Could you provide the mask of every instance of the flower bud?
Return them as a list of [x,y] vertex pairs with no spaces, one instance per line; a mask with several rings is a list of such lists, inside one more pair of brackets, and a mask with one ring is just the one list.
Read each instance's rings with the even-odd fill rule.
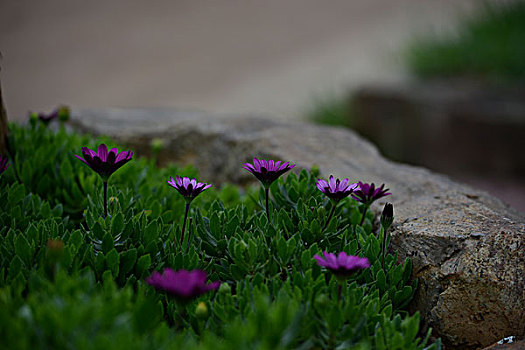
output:
[[114,196],[113,196],[108,199],[108,207],[112,209],[110,210],[113,210],[119,206],[119,201],[118,197]]
[[30,125],[34,127],[36,124],[38,120],[38,114],[35,112],[31,112],[29,115],[29,119]]
[[219,288],[219,293],[222,294],[231,294],[231,287],[226,283],[222,283]]
[[154,154],[158,154],[164,147],[164,143],[163,139],[159,138],[155,138],[151,140],[150,145],[151,148]]
[[69,120],[70,116],[70,108],[66,106],[60,106],[58,109],[58,116],[60,121],[63,122]]
[[49,239],[46,244],[47,250],[47,254],[48,258],[54,262],[57,262],[62,256],[64,248],[64,244],[62,240],[56,239]]
[[382,225],[384,230],[388,230],[388,229],[392,224],[394,219],[393,210],[393,205],[390,203],[386,203],[380,218],[381,225]]
[[202,319],[206,319],[208,316],[208,310],[207,306],[203,301],[199,302],[195,310],[195,315],[196,313],[197,318]]

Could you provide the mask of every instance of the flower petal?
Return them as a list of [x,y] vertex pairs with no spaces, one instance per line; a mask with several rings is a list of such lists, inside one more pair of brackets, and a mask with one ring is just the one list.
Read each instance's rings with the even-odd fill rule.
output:
[[108,152],[107,146],[105,144],[101,144],[98,149],[98,155],[102,162],[105,162],[107,158]]

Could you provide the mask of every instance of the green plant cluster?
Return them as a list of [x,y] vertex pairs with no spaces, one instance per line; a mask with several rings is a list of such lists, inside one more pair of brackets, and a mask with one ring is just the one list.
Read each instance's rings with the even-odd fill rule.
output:
[[523,43],[525,36],[525,1],[520,0],[501,4],[496,3],[486,4],[474,14],[460,21],[456,33],[448,35],[419,37],[407,50],[407,60],[409,68],[417,75],[424,78],[433,77],[447,77],[460,76],[495,82],[512,82],[523,83],[525,76],[525,47]]
[[[410,278],[412,267],[410,259],[399,264],[395,255],[388,255],[381,267],[380,242],[373,231],[374,213],[369,212],[364,224],[360,226],[360,204],[350,199],[342,200],[326,230],[321,231],[331,204],[315,185],[319,171],[302,171],[275,182],[271,188],[272,222],[268,222],[263,203],[264,192],[257,188],[244,189],[229,185],[207,191],[194,200],[190,214],[190,233],[181,245],[181,228],[185,200],[165,182],[175,174],[196,175],[194,168],[156,167],[154,160],[135,159],[113,176],[109,188],[109,216],[102,218],[101,179],[73,156],[83,146],[92,146],[101,141],[62,130],[54,131],[42,126],[26,127],[11,124],[10,153],[14,164],[0,178],[0,348],[11,349],[324,349],[439,349],[440,342],[429,343],[429,333],[419,334],[420,318],[403,310],[414,294],[417,283]],[[208,272],[210,280],[223,282],[218,291],[210,292],[186,303],[177,302],[144,282],[149,275],[166,267],[191,270],[200,269]],[[367,257],[372,267],[353,274],[344,285],[312,259],[324,251],[340,251]]]

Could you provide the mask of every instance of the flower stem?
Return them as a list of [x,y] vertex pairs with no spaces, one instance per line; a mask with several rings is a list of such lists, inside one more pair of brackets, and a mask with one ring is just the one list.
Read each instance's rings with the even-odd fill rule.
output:
[[384,262],[386,254],[386,249],[387,249],[386,245],[387,239],[387,235],[388,229],[383,229],[385,228],[381,227],[383,235],[382,236],[382,240],[381,255],[382,253],[381,260],[381,265],[384,270]]
[[108,183],[107,181],[103,181],[103,186],[104,208],[104,218],[107,218],[107,191]]
[[330,222],[335,211],[336,207],[336,203],[332,203],[333,205],[332,209],[331,210],[328,218],[322,230],[320,231],[322,232],[326,229]]
[[189,251],[191,235],[192,231],[192,223],[193,219],[191,216],[189,219],[188,236],[188,242],[187,246],[188,250]]
[[266,211],[268,223],[270,223],[269,203],[269,187],[265,187],[266,205]]
[[368,208],[368,205],[365,205],[364,208],[360,224],[360,226],[362,226],[364,222]]
[[188,202],[187,201],[186,205],[184,218],[181,235],[181,248],[183,243],[185,230],[186,224],[186,223],[188,216],[190,203]]

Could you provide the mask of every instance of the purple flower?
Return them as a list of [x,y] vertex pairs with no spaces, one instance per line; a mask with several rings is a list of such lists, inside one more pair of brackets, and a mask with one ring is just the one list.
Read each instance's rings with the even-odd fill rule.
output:
[[31,123],[33,124],[38,120],[39,120],[46,125],[50,123],[51,121],[59,116],[59,109],[55,109],[54,111],[48,114],[43,113],[31,112],[29,114],[29,118]]
[[348,255],[344,252],[340,252],[336,258],[335,254],[323,251],[324,258],[318,255],[313,256],[317,261],[318,265],[322,266],[328,269],[338,277],[346,278],[350,276],[353,272],[370,267],[370,264],[367,258],[363,258],[356,256]]
[[332,176],[330,176],[328,181],[319,178],[316,184],[319,190],[324,193],[327,197],[336,202],[338,202],[352,193],[356,189],[358,188],[358,184],[354,183],[350,184],[348,177],[342,180],[336,179]]
[[170,268],[166,268],[162,273],[155,272],[148,278],[146,278],[146,282],[154,287],[155,289],[164,291],[176,298],[184,300],[195,298],[211,290],[216,290],[219,286],[221,282],[217,281],[209,284],[206,283],[207,273],[201,270],[191,270],[193,271],[181,270],[175,271]]
[[56,109],[54,111],[49,114],[39,113],[38,112],[38,117],[40,121],[44,122],[46,124],[50,122],[54,119],[58,117],[59,113],[59,111],[60,110]]
[[117,170],[132,159],[133,152],[129,151],[123,151],[119,153],[116,147],[108,151],[106,144],[101,144],[98,149],[98,154],[94,151],[86,147],[82,147],[82,154],[84,158],[77,155],[75,156],[89,166],[93,170],[99,174],[106,183],[110,176]]
[[2,174],[9,166],[8,162],[8,158],[7,157],[0,154],[0,174]]
[[188,201],[192,200],[201,193],[212,186],[211,184],[203,183],[199,182],[195,179],[190,179],[187,177],[183,177],[177,176],[175,181],[172,176],[168,183],[172,186]]
[[391,194],[391,193],[386,192],[390,189],[384,189],[385,185],[383,184],[379,187],[376,188],[374,183],[371,184],[359,182],[359,189],[352,193],[352,197],[356,200],[365,204],[369,206],[373,202],[378,199]]
[[249,171],[266,187],[268,187],[277,179],[283,174],[295,167],[295,164],[291,164],[287,162],[281,164],[281,161],[268,160],[253,158],[253,165],[250,163],[244,163],[243,168]]

